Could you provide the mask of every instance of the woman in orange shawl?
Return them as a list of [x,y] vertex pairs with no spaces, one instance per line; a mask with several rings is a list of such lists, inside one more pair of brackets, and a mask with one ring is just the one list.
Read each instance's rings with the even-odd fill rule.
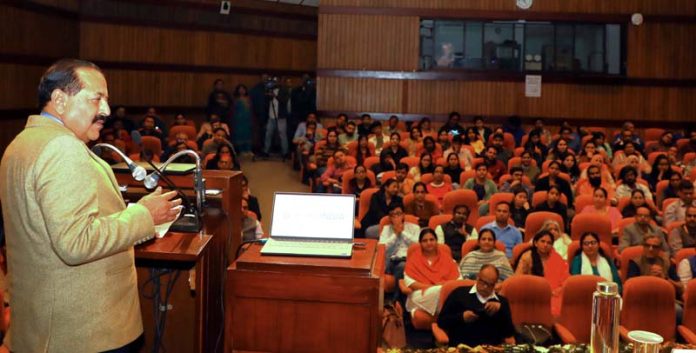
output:
[[442,284],[450,280],[460,279],[459,267],[453,259],[447,246],[439,246],[435,232],[429,228],[425,228],[420,232],[419,239],[420,247],[411,253],[407,257],[404,275],[404,282],[413,292],[407,296],[406,309],[413,314],[417,308],[435,316]]
[[535,235],[533,239],[531,248],[523,253],[518,260],[515,274],[528,274],[543,277],[549,282],[552,291],[551,304],[551,311],[554,316],[560,316],[560,310],[563,285],[565,281],[569,276],[569,270],[568,265],[558,253],[554,250],[553,245],[554,239],[552,233],[548,230],[542,230]]

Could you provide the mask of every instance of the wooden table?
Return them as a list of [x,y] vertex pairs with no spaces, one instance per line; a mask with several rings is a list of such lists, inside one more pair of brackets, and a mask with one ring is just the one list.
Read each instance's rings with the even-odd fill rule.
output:
[[376,240],[366,240],[366,247],[354,248],[352,259],[340,259],[260,255],[261,245],[253,245],[228,268],[226,301],[225,352],[346,352],[364,353],[376,351],[381,333],[381,320],[384,256],[383,247],[378,248]]

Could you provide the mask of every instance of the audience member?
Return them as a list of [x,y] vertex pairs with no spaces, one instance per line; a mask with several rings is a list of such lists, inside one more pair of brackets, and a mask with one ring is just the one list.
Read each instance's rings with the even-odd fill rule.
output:
[[620,221],[621,221],[622,217],[621,213],[614,207],[609,205],[607,201],[607,193],[606,189],[600,187],[596,189],[593,193],[593,204],[585,206],[579,213],[593,213],[607,216],[611,223],[612,232],[616,232]]
[[653,163],[650,174],[646,177],[651,191],[656,191],[656,187],[657,183],[663,180],[669,180],[674,172],[670,161],[666,155],[658,155]]
[[501,202],[497,204],[495,211],[495,220],[488,224],[484,225],[481,229],[482,232],[485,229],[490,229],[494,231],[496,235],[496,238],[504,243],[506,247],[506,256],[511,259],[512,255],[512,251],[514,246],[522,242],[522,235],[518,229],[514,226],[509,224],[510,210],[510,204],[505,202]]
[[474,347],[484,344],[493,345],[499,345],[503,343],[514,344],[515,329],[512,319],[510,307],[506,298],[495,293],[494,289],[499,280],[499,271],[495,266],[489,264],[482,266],[478,274],[476,284],[470,287],[460,287],[452,291],[445,302],[436,322],[447,334],[449,339],[449,345],[453,347],[463,344]]
[[248,201],[249,210],[253,212],[257,215],[257,219],[260,221],[262,220],[262,216],[258,199],[254,196],[252,194],[249,187],[249,183],[248,179],[246,175],[242,175],[241,186],[242,193],[242,197],[247,199]]
[[358,140],[358,136],[356,123],[353,121],[348,121],[345,125],[344,132],[339,135],[339,144],[344,147],[346,147],[348,143]]
[[416,309],[422,310],[433,316],[438,314],[437,310],[442,284],[448,281],[461,279],[458,266],[449,253],[439,246],[437,238],[433,230],[425,227],[420,233],[418,239],[420,245],[407,257],[404,273],[404,284],[412,291],[408,296],[406,302],[406,309],[413,315]]
[[408,177],[408,165],[404,163],[398,163],[396,167],[395,174],[396,179],[398,186],[399,196],[403,197],[411,193],[415,184],[414,180]]
[[409,136],[403,144],[402,147],[404,147],[407,152],[409,156],[416,156],[420,144],[422,144],[422,133],[419,127],[415,126],[410,127]]
[[333,163],[329,165],[320,178],[321,182],[317,184],[317,188],[316,192],[323,193],[342,193],[342,179],[343,173],[353,169],[354,165],[347,160],[343,150],[339,149],[334,152],[333,157]]
[[510,170],[510,178],[503,183],[499,190],[501,192],[512,192],[513,189],[518,187],[523,189],[527,192],[528,196],[532,194],[532,187],[524,183],[523,178],[523,171],[522,167],[518,166],[513,166]]
[[569,175],[571,180],[571,184],[575,184],[579,180],[581,173],[575,155],[571,154],[567,154],[564,158],[560,166],[560,171]]
[[477,155],[481,154],[485,147],[485,144],[475,127],[470,127],[466,129],[466,134],[462,144],[471,146],[474,150],[475,154]]
[[433,158],[431,154],[427,153],[420,154],[419,164],[409,170],[409,177],[417,182],[420,181],[422,174],[434,173],[434,167]]
[[391,115],[388,120],[387,124],[387,132],[390,136],[394,133],[399,133],[401,132],[401,128],[399,125],[399,121],[400,123],[398,116],[394,115]]
[[[322,175],[326,170],[328,166],[328,160],[337,150],[342,149],[341,145],[338,142],[338,135],[336,130],[331,129],[327,132],[326,143],[319,146],[315,149],[314,157],[310,158],[310,169],[315,169],[317,176]],[[311,163],[313,163],[314,167],[311,166]]]
[[662,239],[662,250],[668,255],[670,254],[670,249],[667,243],[665,234],[660,228],[653,224],[651,224],[651,212],[647,207],[643,206],[636,209],[635,222],[624,227],[622,237],[619,244],[619,252],[630,246],[641,245],[646,237],[651,236],[656,236]]
[[534,129],[529,132],[527,142],[522,147],[526,150],[531,152],[532,158],[536,161],[538,165],[541,165],[546,158],[548,151],[548,147],[541,142],[541,131]]
[[452,189],[459,189],[459,181],[461,173],[464,171],[461,167],[460,160],[457,154],[453,152],[447,155],[446,167],[445,165],[444,169],[444,174],[449,175],[452,182]]
[[417,155],[422,155],[426,153],[431,154],[434,159],[443,157],[443,151],[441,147],[437,144],[432,136],[425,136],[423,139],[423,146],[417,153]]
[[646,201],[644,192],[640,189],[636,189],[631,193],[630,202],[621,211],[622,217],[625,218],[633,217],[636,215],[638,207],[646,207],[650,210],[651,218],[654,221],[657,211],[648,203]]
[[467,223],[467,220],[470,214],[470,209],[465,205],[461,204],[454,207],[451,220],[436,227],[435,232],[440,243],[444,243],[450,247],[453,258],[458,262],[461,258],[461,249],[464,242],[471,239],[477,239],[478,234],[475,228]]
[[547,160],[562,161],[568,153],[572,153],[569,149],[567,140],[561,137],[552,143],[552,146],[547,155]]
[[398,185],[396,179],[388,179],[382,183],[380,190],[372,195],[369,207],[367,212],[361,221],[361,227],[364,231],[365,236],[369,238],[379,238],[379,223],[382,218],[389,213],[389,208],[392,203],[402,205],[403,203],[402,199],[398,194]]
[[358,134],[361,135],[367,136],[372,133],[372,130],[373,120],[370,114],[362,114],[361,119],[361,123],[357,126],[358,128]]
[[549,162],[548,171],[548,175],[538,178],[536,184],[535,191],[549,191],[551,186],[556,186],[560,192],[566,196],[568,205],[574,205],[574,197],[570,183],[562,177],[560,175],[560,162],[556,161]]
[[[494,133],[491,139],[491,143],[489,147],[491,146],[496,148],[496,154],[495,158],[501,162],[506,169],[508,159],[509,160],[513,156],[512,151],[507,148],[504,144],[504,135],[501,133]],[[487,147],[482,153],[481,157],[485,158],[488,151]]]
[[535,206],[533,212],[543,211],[555,213],[562,217],[564,224],[568,225],[568,211],[567,206],[562,203],[561,198],[561,192],[558,186],[550,186],[547,192],[547,197],[545,201]]
[[246,155],[251,154],[253,138],[253,127],[254,119],[251,99],[248,94],[248,90],[246,86],[242,84],[238,84],[233,93],[234,98],[233,103],[232,122],[233,142],[237,151],[241,154]]
[[642,190],[644,194],[648,200],[652,200],[652,194],[647,186],[637,182],[638,172],[634,167],[630,166],[624,166],[620,171],[619,178],[621,181],[620,185],[617,186],[615,194],[617,198],[630,197],[633,190],[637,189]]
[[[214,155],[211,159],[206,162],[205,169],[217,170],[221,170],[240,169],[239,164],[234,156],[231,146],[226,144],[222,144],[218,146],[218,147]],[[223,158],[224,156],[224,161],[221,169],[219,163]],[[226,163],[230,164],[228,167]]]
[[354,194],[358,199],[361,192],[369,188],[373,187],[371,180],[367,176],[367,172],[366,168],[362,165],[358,164],[353,169],[354,173],[354,177],[348,182],[348,190],[344,190],[344,193],[349,194]]
[[680,184],[678,193],[679,200],[672,203],[664,209],[664,218],[663,223],[667,226],[674,222],[685,220],[686,207],[690,205],[696,206],[696,200],[693,199],[694,186],[689,180],[682,180]]
[[[696,246],[696,206],[691,205],[686,208],[685,223],[682,225],[674,228],[671,232],[668,238],[671,252],[674,255],[683,248],[692,248]],[[696,266],[692,268],[696,271]]]
[[539,231],[533,238],[531,248],[522,253],[519,259],[516,263],[515,274],[528,274],[543,277],[549,282],[552,291],[551,306],[551,312],[557,317],[560,313],[560,308],[563,288],[563,284],[569,276],[569,271],[567,263],[557,254],[553,248],[553,235],[548,231]]
[[[293,140],[300,138],[306,135],[307,128],[310,123],[314,123],[317,130],[322,130],[323,126],[317,119],[316,113],[309,113],[307,116],[305,121],[299,123],[297,128],[295,132]],[[318,135],[318,139],[324,138],[323,136],[319,137]]]
[[442,147],[443,151],[449,149],[451,144],[451,137],[449,134],[446,129],[442,128],[438,131],[437,137],[437,141],[436,142]]
[[371,135],[368,140],[370,142],[375,146],[375,150],[376,154],[380,154],[384,148],[390,146],[390,135],[382,133],[382,124],[378,121],[374,121],[371,126]]
[[141,136],[150,136],[157,137],[161,142],[164,146],[164,135],[161,129],[157,127],[155,117],[151,115],[148,115],[143,119],[141,128],[138,130]]
[[521,163],[518,165],[522,168],[524,175],[528,177],[532,183],[536,183],[537,177],[539,176],[540,172],[539,166],[532,163],[533,159],[532,160],[532,155],[530,151],[523,151],[520,157]]
[[473,178],[471,178],[464,182],[464,188],[474,191],[477,196],[479,208],[482,212],[478,212],[482,215],[488,214],[488,209],[487,202],[491,197],[494,194],[498,191],[496,184],[488,177],[488,168],[484,162],[479,162],[475,167],[475,174]]
[[[393,170],[396,168],[396,164],[400,162],[402,158],[407,157],[409,153],[400,145],[401,139],[399,133],[395,132],[390,135],[390,146],[385,146],[380,154],[380,163],[382,171]],[[386,158],[390,156],[390,159]]]
[[587,232],[582,234],[579,241],[581,248],[576,251],[572,256],[572,262],[570,268],[570,275],[593,275],[602,277],[604,280],[616,283],[621,294],[622,290],[622,283],[616,267],[610,257],[606,254],[600,246],[600,240],[599,235],[593,232]]
[[[389,217],[390,224],[384,226],[379,237],[379,244],[385,245],[385,257],[386,261],[385,268],[385,273],[393,275],[397,283],[404,278],[404,271],[406,264],[408,249],[412,244],[417,244],[419,240],[419,233],[420,229],[418,225],[405,222],[403,210],[403,206],[400,201],[396,201],[389,204],[387,213]],[[393,299],[398,300],[401,294],[397,285]]]
[[671,198],[679,198],[678,193],[679,189],[682,179],[682,174],[678,172],[673,172],[669,180],[668,186],[661,192],[656,191],[657,195],[657,205],[661,210],[663,205],[664,200]]
[[440,213],[437,204],[425,198],[428,193],[427,188],[425,184],[421,182],[416,182],[413,187],[413,193],[414,197],[412,202],[405,205],[405,213],[418,217],[418,223],[420,227],[427,227],[431,217]]
[[242,197],[241,205],[242,221],[241,219],[242,237],[242,241],[249,241],[259,239],[263,237],[264,233],[261,225],[259,221],[249,215],[250,210],[249,209],[248,198]]
[[568,260],[568,248],[572,241],[571,237],[566,233],[563,230],[558,222],[552,219],[548,219],[543,222],[541,227],[538,232],[547,231],[551,233],[554,239],[553,246],[555,251],[566,261]]
[[428,193],[429,193],[435,196],[437,200],[437,207],[441,210],[443,205],[443,201],[445,194],[453,190],[452,184],[447,182],[445,179],[444,167],[438,165],[434,167],[433,178],[431,182],[427,184]]
[[461,117],[458,112],[451,112],[448,117],[447,122],[443,125],[442,129],[446,130],[450,134],[455,136],[464,134],[465,129],[460,125],[460,121]]
[[475,279],[481,267],[487,264],[495,266],[498,270],[500,274],[499,281],[503,281],[514,274],[509,261],[504,252],[495,248],[496,239],[495,234],[491,229],[483,229],[477,240],[478,244],[477,247],[462,258],[460,264],[460,272],[463,278]]
[[513,200],[511,204],[510,215],[514,222],[516,227],[520,229],[524,229],[525,224],[530,207],[528,200],[529,195],[527,191],[523,188],[521,186],[517,186],[510,191],[513,193]]
[[677,273],[680,280],[683,288],[687,288],[689,281],[696,277],[696,255],[691,255],[681,260],[677,265]]
[[448,156],[454,153],[457,155],[459,160],[463,162],[465,170],[470,170],[473,162],[473,157],[469,149],[465,147],[462,143],[462,137],[458,135],[454,135],[452,139],[450,147],[443,152],[443,156]]

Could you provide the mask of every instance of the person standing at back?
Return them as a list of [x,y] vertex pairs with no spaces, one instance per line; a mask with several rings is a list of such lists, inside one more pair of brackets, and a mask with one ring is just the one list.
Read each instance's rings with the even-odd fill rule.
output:
[[177,192],[162,193],[160,188],[131,207],[126,208],[111,168],[87,147],[86,142],[97,140],[106,118],[110,113],[106,80],[98,67],[89,62],[64,58],[52,65],[41,78],[38,90],[40,114],[30,116],[25,128],[7,148],[0,164],[0,197],[3,201],[9,269],[9,287],[12,303],[12,322],[5,343],[10,350],[16,352],[133,352],[132,343],[143,333],[134,260],[134,245],[152,238],[156,232],[153,226],[175,220],[181,200],[172,200]]

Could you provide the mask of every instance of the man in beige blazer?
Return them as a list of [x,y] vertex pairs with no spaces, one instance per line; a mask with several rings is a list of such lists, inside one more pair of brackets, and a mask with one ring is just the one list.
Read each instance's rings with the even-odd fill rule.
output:
[[101,71],[92,63],[77,60],[65,59],[57,62],[46,71],[39,85],[39,105],[42,114],[30,116],[25,128],[7,148],[0,164],[0,188],[7,241],[9,288],[11,296],[12,319],[5,343],[12,352],[99,352],[106,351],[127,352],[132,343],[143,333],[134,263],[133,244],[153,237],[155,225],[171,221],[176,217],[179,199],[173,200],[175,192],[162,194],[160,189],[141,199],[134,207],[127,208],[120,194],[116,180],[109,166],[89,150],[85,142],[96,140],[109,113],[107,83]]

